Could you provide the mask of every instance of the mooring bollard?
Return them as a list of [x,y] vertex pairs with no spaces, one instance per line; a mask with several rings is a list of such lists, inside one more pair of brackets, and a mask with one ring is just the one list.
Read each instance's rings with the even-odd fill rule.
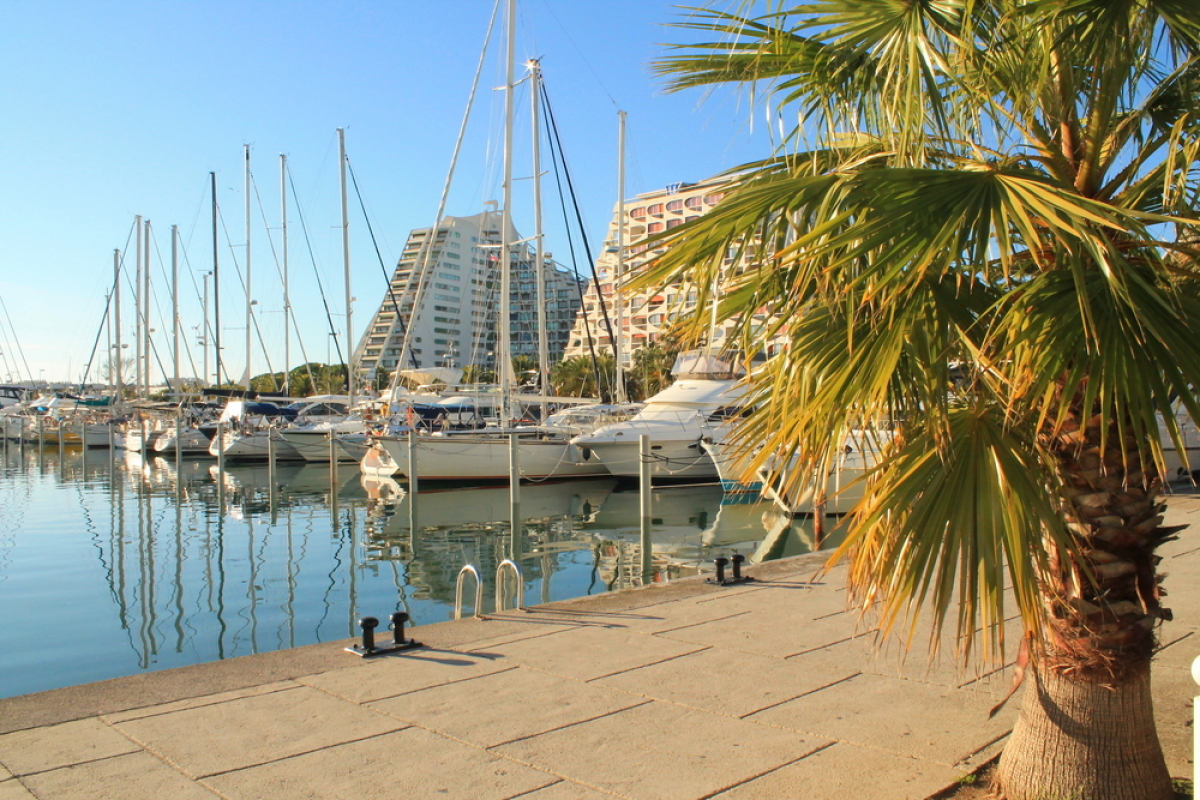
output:
[[369,653],[375,651],[374,631],[379,626],[379,620],[374,617],[364,617],[359,620],[359,624],[362,631],[362,642],[361,646],[363,651]]
[[405,638],[405,625],[410,619],[410,615],[405,612],[393,612],[390,616],[391,625],[393,632],[393,649],[416,646],[418,643]]
[[[742,575],[741,568],[746,556],[739,554],[734,554],[731,558],[719,557],[714,560],[716,571],[714,578],[710,578],[707,582],[723,586],[739,584],[753,581],[753,577]],[[732,565],[732,576],[726,577],[726,567]]]
[[379,624],[378,618],[372,617],[365,617],[359,620],[359,624],[362,630],[362,643],[345,648],[346,651],[362,657],[368,657],[422,646],[421,643],[414,640],[406,640],[404,636],[404,625],[410,618],[406,612],[393,612],[390,616],[391,626],[394,632],[392,642],[388,644],[376,645],[374,633]]

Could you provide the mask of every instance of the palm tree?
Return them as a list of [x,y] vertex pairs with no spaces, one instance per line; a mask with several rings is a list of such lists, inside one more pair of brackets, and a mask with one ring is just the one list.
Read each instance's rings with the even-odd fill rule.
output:
[[670,385],[672,381],[670,370],[677,355],[677,350],[653,342],[635,350],[632,355],[632,367],[630,377],[631,387],[630,398],[634,400],[642,400],[662,391]]
[[[602,354],[595,360],[588,356],[578,356],[562,360],[552,367],[550,376],[551,384],[556,395],[568,397],[601,397],[600,391],[614,385],[616,371],[614,358],[609,354]],[[598,373],[601,385],[597,387],[597,377]]]
[[[851,598],[879,613],[884,631],[911,631],[920,610],[932,615],[935,643],[946,628],[963,658],[996,658],[1005,651],[1003,623],[1014,604],[1025,627],[1015,672],[1025,675],[1025,703],[997,773],[1007,798],[1171,798],[1173,792],[1153,723],[1149,683],[1156,624],[1166,618],[1154,550],[1177,531],[1162,525],[1160,418],[1180,444],[1171,404],[1177,396],[1194,418],[1200,413],[1191,388],[1200,384],[1200,302],[1195,291],[1196,158],[1200,145],[1200,4],[1180,0],[819,0],[792,8],[772,0],[764,16],[694,8],[680,27],[705,32],[708,42],[678,45],[656,65],[674,90],[724,84],[752,86],[778,121],[800,120],[771,157],[735,173],[736,186],[712,212],[659,238],[666,252],[646,275],[642,288],[683,276],[700,288],[721,284],[718,317],[738,321],[748,342],[753,311],[766,309],[790,345],[753,377],[760,411],[741,428],[762,455],[818,464],[854,429],[894,423],[897,429],[834,558],[848,558]],[[728,253],[753,248],[741,275],[721,270]],[[702,301],[692,328],[702,329],[713,309]]]

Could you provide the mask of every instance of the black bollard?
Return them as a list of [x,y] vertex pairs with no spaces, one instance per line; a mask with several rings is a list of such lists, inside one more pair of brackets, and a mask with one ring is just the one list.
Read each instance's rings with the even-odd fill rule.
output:
[[379,620],[374,617],[364,617],[359,620],[359,624],[362,629],[362,650],[367,653],[375,651],[374,631],[379,626]]
[[377,645],[374,638],[375,630],[380,624],[378,619],[374,617],[364,617],[358,621],[362,630],[362,643],[345,648],[345,650],[361,657],[367,657],[389,653],[402,650],[420,647],[422,643],[409,639],[405,639],[405,625],[411,617],[405,612],[395,612],[390,615],[391,626],[394,632],[392,642],[384,644]]
[[715,558],[716,573],[715,582],[722,585],[726,583],[725,568],[729,563],[729,559],[722,557]]
[[393,632],[393,647],[399,647],[407,644],[404,634],[405,623],[409,621],[409,614],[405,612],[393,612],[390,616],[391,625]]
[[744,579],[741,573],[741,568],[742,564],[745,560],[745,556],[739,554],[735,554],[731,557],[732,569],[732,582],[735,583],[742,582]]

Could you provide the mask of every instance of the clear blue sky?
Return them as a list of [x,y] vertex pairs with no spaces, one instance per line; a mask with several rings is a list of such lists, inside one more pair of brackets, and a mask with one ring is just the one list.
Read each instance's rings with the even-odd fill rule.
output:
[[[104,314],[114,249],[128,249],[127,269],[134,263],[130,233],[135,213],[152,220],[155,348],[169,372],[169,226],[178,224],[185,254],[180,309],[194,370],[184,357],[184,375],[199,374],[200,277],[212,264],[208,173],[215,170],[224,229],[221,233],[222,335],[228,371],[239,376],[244,365],[244,296],[233,263],[245,260],[243,145],[249,143],[255,186],[252,231],[253,293],[274,369],[282,369],[282,297],[276,256],[279,246],[279,154],[286,153],[298,199],[288,196],[292,300],[309,360],[326,361],[329,339],[315,275],[324,282],[338,331],[345,329],[336,128],[346,128],[347,150],[389,275],[410,229],[432,224],[494,0],[440,0],[177,2],[0,2],[0,63],[4,153],[0,175],[0,297],[9,316],[0,316],[0,379],[79,380]],[[648,66],[668,41],[685,41],[697,34],[664,26],[686,13],[664,0],[520,0],[517,60],[539,56],[595,253],[616,200],[616,110],[628,111],[627,195],[703,178],[766,154],[771,145],[760,121],[751,122],[747,96],[728,91],[706,99],[700,91],[668,95]],[[499,21],[447,213],[470,216],[499,195],[499,148],[502,70]],[[350,218],[355,338],[383,297],[386,282],[353,191]],[[555,197],[547,211],[549,248],[561,260],[567,253]],[[513,213],[523,236],[531,233],[533,216],[520,192]],[[528,176],[528,124],[523,120],[516,174]],[[529,114],[523,89],[516,96],[522,120]],[[263,355],[256,347],[254,372],[267,371]],[[131,321],[132,299],[126,287],[123,317]],[[299,344],[293,341],[291,367],[301,363]],[[300,213],[307,224],[311,255],[300,225]]]

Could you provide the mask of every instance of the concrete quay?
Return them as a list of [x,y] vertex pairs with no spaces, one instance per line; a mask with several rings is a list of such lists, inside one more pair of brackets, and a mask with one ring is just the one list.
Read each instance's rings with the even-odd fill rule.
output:
[[[697,579],[413,629],[424,648],[362,660],[341,650],[348,642],[322,644],[0,700],[0,800],[335,798],[442,798],[552,800],[748,800],[752,798],[919,800],[935,794],[998,753],[1015,719],[1019,696],[990,721],[987,712],[1009,688],[1010,670],[962,674],[946,655],[930,666],[921,637],[905,661],[894,643],[879,645],[872,630],[845,609],[842,568],[816,579],[822,553],[750,567],[755,582],[720,588]],[[1168,524],[1193,523],[1182,539],[1161,549],[1174,621],[1165,624],[1154,673],[1156,712],[1172,775],[1192,775],[1192,661],[1200,651],[1200,494],[1172,496]]]

